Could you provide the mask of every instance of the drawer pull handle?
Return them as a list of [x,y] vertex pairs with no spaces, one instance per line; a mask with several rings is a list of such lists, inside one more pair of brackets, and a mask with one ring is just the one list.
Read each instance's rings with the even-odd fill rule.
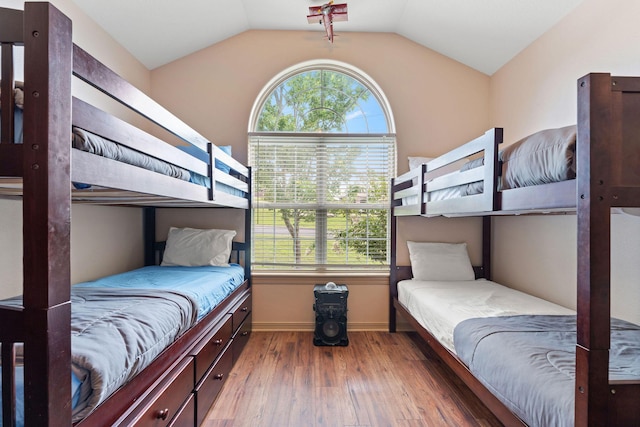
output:
[[243,331],[241,334],[241,336],[245,337],[249,335],[249,332],[247,331]]
[[242,307],[241,310],[243,312],[248,312],[249,308],[245,306],[246,307]]
[[159,411],[158,412],[156,416],[157,419],[166,420],[169,414],[169,409],[167,408],[164,409]]
[[222,345],[224,341],[222,340],[224,339],[217,339],[213,341],[213,344],[217,346],[218,346]]
[[213,376],[213,379],[216,380],[222,380],[224,376],[223,374],[217,374]]

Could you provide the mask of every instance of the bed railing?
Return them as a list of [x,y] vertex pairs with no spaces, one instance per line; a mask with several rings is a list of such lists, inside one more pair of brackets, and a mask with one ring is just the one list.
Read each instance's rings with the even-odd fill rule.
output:
[[[499,194],[496,190],[500,168],[498,160],[498,146],[503,140],[503,128],[493,128],[481,136],[394,179],[392,183],[392,204],[395,216],[420,215],[425,216],[448,215],[479,215],[497,210],[499,206]],[[440,199],[436,197],[436,193],[458,188],[478,182],[483,190],[479,193]],[[441,169],[465,159],[476,159],[477,166],[466,170],[442,174]]]
[[[91,185],[90,191],[74,191],[74,200],[104,204],[119,204],[165,206],[190,206],[196,203],[213,206],[223,206],[246,209],[248,205],[248,169],[234,159],[149,97],[76,45],[72,45],[72,72],[75,77],[121,104],[131,113],[125,113],[134,119],[124,121],[101,109],[75,97],[70,100],[70,94],[53,86],[51,94],[62,105],[72,102],[72,125],[113,142],[203,177],[208,182],[206,186],[165,176],[147,170],[72,148],[72,181]],[[22,177],[26,150],[22,144],[14,144],[14,101],[12,96],[14,84],[14,63],[12,46],[23,43],[23,12],[3,8],[0,17],[0,41],[2,45],[2,58],[1,109],[0,177],[3,177],[2,190],[5,195],[22,195],[14,181],[7,180],[8,177]],[[30,104],[37,103],[40,92],[32,90],[48,71],[57,68],[58,57],[47,57],[47,68],[34,71],[29,64],[37,54],[27,48],[31,40],[50,37],[45,31],[33,30],[37,33],[27,35],[25,51],[25,127],[37,125],[41,118],[30,119]],[[208,163],[174,146],[184,144],[195,146],[208,155]],[[212,166],[223,163],[232,173],[226,173]],[[163,134],[176,140],[168,143],[153,134]],[[71,142],[70,127],[65,133],[61,138]],[[229,191],[216,191],[216,183],[224,185]],[[125,195],[121,191],[134,192]],[[27,79],[28,72],[33,75]]]
[[394,216],[413,216],[422,214],[423,200],[424,191],[423,190],[423,180],[426,168],[425,163],[419,167],[411,170],[404,174],[392,179],[391,188],[392,196],[391,194],[393,212]]
[[[153,184],[140,190],[140,181],[147,182],[144,176],[154,172],[138,170],[131,170],[126,166],[119,167],[122,171],[114,173],[110,176],[95,176],[95,164],[112,162],[74,149],[74,156],[83,168],[74,167],[72,178],[74,181],[170,197],[185,200],[201,201],[206,200],[215,201],[222,197],[224,206],[247,208],[246,197],[215,193],[216,181],[221,182],[246,194],[250,191],[247,185],[248,169],[225,153],[163,107],[80,48],[74,45],[73,56],[73,74],[80,79],[161,128],[180,139],[184,143],[191,144],[209,154],[208,164],[195,157],[188,154],[150,134],[76,98],[73,99],[73,125],[89,131],[133,149],[209,178],[208,189],[196,184],[181,182],[170,184],[173,180],[160,178],[155,180]],[[222,173],[214,168],[217,159],[234,171],[234,175]]]
[[[445,215],[452,212],[466,213],[477,212],[489,212],[498,209],[498,201],[496,192],[498,175],[500,169],[498,161],[498,146],[503,140],[503,128],[492,128],[481,136],[439,157],[428,163],[425,177],[426,187],[425,193],[426,215]],[[433,192],[472,183],[483,181],[483,192],[479,194],[472,194],[454,198],[434,201],[430,200]],[[479,157],[484,159],[481,165],[458,173],[447,174],[430,180],[430,174],[437,174],[437,169],[465,158]]]

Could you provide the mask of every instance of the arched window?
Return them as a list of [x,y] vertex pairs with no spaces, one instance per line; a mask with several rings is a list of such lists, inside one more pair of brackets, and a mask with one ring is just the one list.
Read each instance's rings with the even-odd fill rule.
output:
[[368,76],[348,65],[331,61],[313,61],[293,67],[277,76],[266,86],[254,105],[249,126],[249,161],[253,171],[253,215],[252,234],[253,249],[252,266],[259,270],[330,270],[383,268],[389,264],[389,181],[395,174],[395,129],[390,108],[383,93]]

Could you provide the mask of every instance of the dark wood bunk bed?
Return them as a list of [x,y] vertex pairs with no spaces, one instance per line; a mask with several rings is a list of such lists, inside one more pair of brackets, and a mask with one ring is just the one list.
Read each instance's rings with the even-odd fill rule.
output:
[[[577,89],[578,107],[576,147],[577,171],[575,179],[526,187],[498,190],[502,166],[498,160],[498,146],[502,141],[502,129],[497,128],[451,152],[397,178],[392,183],[392,249],[390,288],[390,331],[396,331],[396,313],[402,314],[430,346],[496,415],[506,425],[521,425],[525,424],[475,376],[456,354],[445,347],[413,317],[398,299],[398,281],[412,279],[412,267],[397,265],[397,217],[407,215],[482,216],[483,232],[482,257],[483,267],[474,268],[477,277],[491,278],[491,216],[551,212],[577,212],[577,298],[575,358],[574,405],[573,415],[576,426],[634,426],[640,424],[640,380],[609,380],[609,359],[612,321],[610,311],[611,259],[611,208],[640,207],[640,123],[637,119],[640,109],[640,77],[615,77],[602,73],[593,73],[579,79]],[[485,191],[480,194],[440,201],[428,201],[431,192],[450,185],[466,184],[483,179]],[[432,180],[433,170],[467,156],[484,157],[483,165],[472,171]]]
[[[156,242],[155,210],[159,207],[235,208],[245,212],[244,243],[233,243],[236,260],[244,264],[244,281],[207,314],[192,325],[143,370],[111,395],[76,425],[199,425],[215,399],[251,332],[250,237],[250,170],[229,156],[72,42],[71,21],[50,3],[25,3],[25,11],[0,8],[0,40],[2,47],[0,174],[0,196],[23,201],[23,293],[21,307],[0,306],[0,323],[12,326],[0,330],[2,382],[2,426],[13,426],[16,422],[16,368],[24,366],[24,423],[28,426],[67,426],[72,424],[71,377],[71,330],[70,235],[72,202],[142,207],[144,221],[145,265],[156,264],[164,244]],[[203,186],[72,148],[72,126],[162,160],[174,167],[197,173],[209,181]],[[208,162],[201,161],[148,133],[72,96],[72,76],[94,87],[145,119],[145,129],[155,124],[185,143],[202,149],[209,154]],[[24,47],[24,143],[14,143],[15,128],[14,71],[13,48],[16,44]],[[24,354],[18,359],[16,344],[24,344]],[[227,166],[228,173],[217,170],[217,160]]]

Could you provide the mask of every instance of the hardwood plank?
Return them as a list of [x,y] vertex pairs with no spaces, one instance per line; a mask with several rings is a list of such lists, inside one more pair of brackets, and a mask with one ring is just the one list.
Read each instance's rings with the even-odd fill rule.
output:
[[321,426],[399,426],[403,427],[426,426],[470,426],[494,427],[502,425],[451,371],[427,348],[422,348],[413,333],[363,332],[349,332],[350,345],[345,347],[314,347],[312,332],[254,332],[224,386],[221,394],[202,425],[206,427],[274,426],[310,427]]

